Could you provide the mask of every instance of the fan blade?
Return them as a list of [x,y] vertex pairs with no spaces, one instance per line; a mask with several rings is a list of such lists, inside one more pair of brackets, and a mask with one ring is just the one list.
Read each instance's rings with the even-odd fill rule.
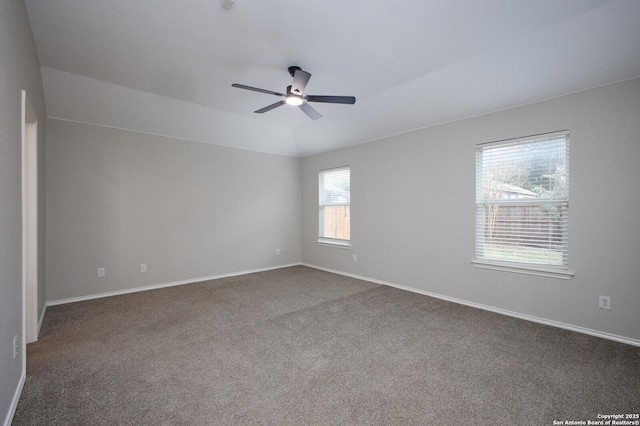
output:
[[322,102],[327,103],[348,104],[355,104],[356,98],[352,96],[331,96],[313,95],[309,95],[304,98],[310,102]]
[[304,103],[298,106],[304,113],[308,115],[311,119],[316,120],[322,117],[322,115],[320,114],[312,107],[306,102],[302,102]]
[[256,113],[264,113],[276,108],[285,104],[285,101],[283,100],[280,101],[275,103],[255,111],[253,112]]
[[294,75],[291,91],[295,94],[302,95],[303,92],[311,76],[311,74],[307,72],[300,69],[296,69]]
[[238,84],[234,83],[233,85],[232,83],[232,87],[248,90],[254,91],[262,93],[274,95],[279,96],[284,96],[284,94],[264,89],[257,88],[240,84]]

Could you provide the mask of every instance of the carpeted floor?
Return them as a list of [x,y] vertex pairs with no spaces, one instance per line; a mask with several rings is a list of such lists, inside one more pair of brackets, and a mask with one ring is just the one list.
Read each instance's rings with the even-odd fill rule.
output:
[[508,317],[420,295],[300,266],[181,286],[58,306],[48,307],[39,342],[28,345],[27,379],[13,425],[227,425],[250,424],[281,425],[325,424],[330,425],[454,425],[552,425],[554,420],[598,420],[598,414],[636,413],[640,412],[640,348]]

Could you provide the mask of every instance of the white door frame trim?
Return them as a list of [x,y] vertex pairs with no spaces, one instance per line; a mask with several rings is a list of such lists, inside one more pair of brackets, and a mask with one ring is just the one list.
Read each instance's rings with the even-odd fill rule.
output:
[[26,369],[26,343],[37,341],[38,335],[38,316],[37,309],[38,299],[37,294],[38,284],[38,162],[37,117],[29,101],[26,91],[22,89],[22,158],[23,162],[22,181],[22,212],[23,228],[22,271],[23,326],[22,346],[23,364]]

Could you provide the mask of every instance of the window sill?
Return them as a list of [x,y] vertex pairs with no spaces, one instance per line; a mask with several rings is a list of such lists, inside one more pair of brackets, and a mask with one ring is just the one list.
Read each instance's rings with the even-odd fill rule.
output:
[[317,242],[318,245],[321,245],[335,247],[349,249],[351,249],[351,245],[350,241],[335,240],[319,239]]
[[573,277],[574,273],[566,269],[558,269],[541,267],[537,267],[529,265],[517,264],[512,264],[488,261],[483,259],[476,259],[471,262],[474,267],[524,274],[547,277],[567,280]]

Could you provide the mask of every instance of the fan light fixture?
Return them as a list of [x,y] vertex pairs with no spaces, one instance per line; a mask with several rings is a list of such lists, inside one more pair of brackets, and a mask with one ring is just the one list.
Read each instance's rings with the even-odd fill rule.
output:
[[285,102],[289,105],[298,106],[303,105],[304,101],[301,95],[296,93],[293,93],[292,88],[292,86],[288,86],[286,92]]
[[289,95],[285,100],[286,103],[290,105],[298,106],[303,104],[303,100],[301,97],[294,95]]

